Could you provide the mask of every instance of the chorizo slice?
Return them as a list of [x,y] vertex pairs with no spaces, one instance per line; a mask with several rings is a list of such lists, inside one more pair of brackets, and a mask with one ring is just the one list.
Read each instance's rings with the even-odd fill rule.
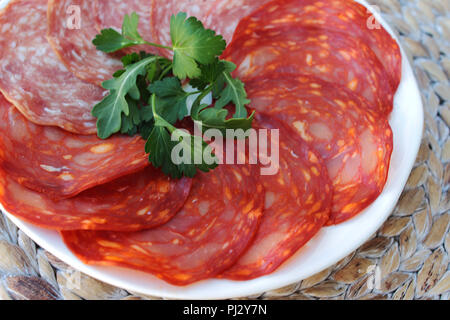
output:
[[383,115],[389,115],[392,110],[394,94],[388,80],[389,76],[375,54],[365,43],[357,38],[353,38],[340,32],[331,31],[326,29],[308,28],[296,28],[291,26],[259,31],[235,39],[223,55],[238,66],[235,74],[245,80],[269,72],[279,72],[298,73],[306,75],[311,75],[329,82],[339,84],[364,97],[370,104],[371,109]]
[[72,74],[59,60],[46,39],[47,25],[47,0],[14,0],[3,10],[0,16],[0,74],[0,90],[8,100],[14,104],[30,121],[41,125],[58,126],[68,131],[81,134],[96,134],[96,119],[91,114],[92,107],[103,98],[106,91],[92,84],[82,81]]
[[242,20],[239,24],[235,33],[236,38],[245,34],[249,35],[254,33],[258,30],[269,30],[284,27],[293,29],[298,28],[309,27],[341,32],[347,37],[362,41],[374,52],[385,69],[388,76],[386,80],[391,85],[392,91],[396,91],[401,80],[402,66],[402,61],[400,49],[397,43],[391,36],[376,20],[372,13],[362,5],[352,0],[319,1],[315,0],[276,0],[268,3]]
[[[47,37],[51,45],[58,56],[65,66],[79,78],[83,80],[100,86],[102,82],[112,78],[113,73],[122,67],[122,63],[118,58],[98,50],[92,42],[95,37],[99,32],[97,25],[97,16],[101,11],[97,10],[97,0],[80,0],[75,3],[70,0],[49,0],[48,5],[48,26]],[[121,17],[117,15],[115,20],[122,21]],[[79,27],[75,24],[79,18]],[[75,16],[73,18],[69,17],[69,13]]]
[[109,183],[92,188],[72,198],[56,201],[50,199],[44,194],[33,191],[19,184],[9,175],[0,168],[0,202],[8,212],[21,219],[39,227],[57,230],[111,230],[124,232],[141,230],[158,226],[167,222],[180,210],[188,196],[191,184],[191,179],[172,180],[158,170],[150,166],[140,171],[120,178]]
[[388,121],[383,117],[372,112],[366,107],[367,101],[353,94],[344,87],[340,87],[310,76],[301,76],[285,74],[275,74],[250,81],[246,83],[246,89],[252,102],[250,106],[257,111],[267,113],[286,123],[324,159],[333,185],[333,204],[329,224],[341,223],[359,213],[374,201],[382,191],[386,182],[393,145],[393,136]]
[[148,157],[145,153],[145,141],[139,136],[130,137],[123,135],[115,135],[107,140],[102,140],[93,135],[77,135],[55,127],[39,126],[27,120],[0,94],[0,167],[19,183],[33,190],[44,193],[52,199],[59,199],[71,197],[85,190],[139,170],[149,165]]
[[[279,129],[278,139],[275,139],[270,151],[273,158],[274,151],[278,150],[279,165],[277,174],[261,175],[260,180],[265,189],[265,204],[260,226],[251,245],[233,266],[220,275],[221,278],[237,280],[250,280],[271,273],[294,254],[314,236],[328,220],[331,208],[332,188],[326,167],[319,155],[300,139],[296,139],[296,134],[279,121],[258,112],[254,127],[262,129]],[[273,139],[269,130],[269,141]],[[263,159],[265,155],[261,155],[258,159]]]
[[199,173],[194,179],[191,192],[183,208],[170,222],[155,229],[131,233],[77,231],[65,231],[61,233],[64,241],[71,251],[84,262],[89,264],[121,266],[150,273],[174,285],[186,285],[215,276],[231,266],[247,247],[256,232],[262,212],[264,199],[264,189],[259,180],[257,166],[225,164],[208,173]]

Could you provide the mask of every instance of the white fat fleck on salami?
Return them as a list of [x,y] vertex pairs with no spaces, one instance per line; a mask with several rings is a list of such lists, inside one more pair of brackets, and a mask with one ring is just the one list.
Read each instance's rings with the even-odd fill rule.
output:
[[104,81],[110,79],[113,73],[122,67],[120,59],[97,50],[92,41],[99,32],[97,25],[97,0],[79,0],[76,4],[80,10],[80,29],[75,26],[69,26],[68,23],[70,9],[74,4],[72,0],[49,0],[48,5],[48,39],[54,50],[66,67],[82,80],[99,85]]
[[[92,134],[96,133],[95,119],[91,116],[91,108],[103,98],[104,90],[96,86],[83,81],[74,76],[59,60],[46,39],[47,27],[47,0],[15,0],[10,3],[0,16],[0,28],[5,31],[0,34],[0,90],[29,120],[42,125],[58,126],[72,132],[84,134]],[[17,58],[18,53],[24,57],[25,62]],[[11,41],[16,41],[13,49],[10,45]],[[21,19],[25,22],[20,23]]]
[[[135,173],[85,191],[71,198],[57,201],[52,200],[44,193],[36,192],[21,185],[0,167],[0,201],[7,211],[23,220],[43,228],[58,230],[99,230],[134,231],[156,227],[169,221],[179,210],[183,205],[188,196],[191,185],[191,179],[172,180],[156,169],[149,167]],[[168,184],[168,192],[160,193],[159,184]],[[63,172],[64,179],[70,180],[71,174]],[[143,211],[152,214],[142,214]]]
[[266,191],[265,204],[260,226],[251,245],[239,260],[229,269],[218,277],[236,280],[249,280],[272,272],[290,257],[315,235],[328,220],[330,215],[332,195],[332,188],[326,167],[323,162],[306,143],[297,139],[292,131],[279,121],[258,112],[255,125],[256,128],[279,129],[279,144],[271,146],[279,150],[280,169],[276,175],[261,175],[260,180]]
[[39,126],[29,121],[11,104],[0,94],[0,167],[11,177],[26,187],[43,193],[52,198],[59,199],[73,196],[87,189],[141,169],[149,165],[148,158],[144,151],[145,141],[139,136],[132,137],[116,135],[105,141],[100,139],[95,135],[77,135],[55,127]]
[[65,170],[69,169],[65,167],[61,168],[56,168],[52,166],[43,164],[38,165],[43,169],[48,172],[60,172],[64,170]]
[[[185,285],[214,276],[231,266],[244,251],[253,237],[259,224],[263,207],[264,193],[259,181],[259,171],[256,166],[240,165],[222,165],[208,173],[199,173],[194,179],[191,192],[182,210],[168,223],[155,229],[132,233],[71,231],[62,233],[64,241],[73,252],[86,263],[116,265],[148,272],[172,284]],[[231,199],[226,196],[226,187],[232,194]],[[242,179],[238,181],[234,172],[238,172]]]

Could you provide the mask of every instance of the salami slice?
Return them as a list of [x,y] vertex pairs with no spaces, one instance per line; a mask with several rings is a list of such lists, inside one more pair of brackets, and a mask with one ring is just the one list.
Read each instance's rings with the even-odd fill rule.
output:
[[325,161],[333,186],[333,206],[329,224],[336,224],[351,218],[372,203],[381,192],[386,181],[393,144],[392,132],[386,119],[372,112],[365,106],[367,102],[343,88],[309,76],[294,76],[287,74],[279,74],[248,82],[246,86],[249,96],[252,101],[251,107],[259,111],[265,112],[282,120],[297,132],[304,141],[320,154]]
[[401,79],[401,52],[397,43],[364,6],[352,0],[317,1],[313,0],[278,0],[268,3],[242,20],[239,24],[235,33],[235,37],[252,34],[259,30],[268,30],[283,27],[291,28],[310,27],[342,32],[348,37],[360,40],[373,50],[389,76],[386,80],[391,84],[392,92],[396,91]]
[[12,177],[21,184],[31,189],[44,193],[51,198],[58,199],[71,197],[89,188],[142,169],[149,164],[147,156],[144,151],[145,141],[138,136],[132,137],[116,135],[107,140],[101,140],[94,135],[85,136],[73,134],[55,127],[38,126],[27,120],[7,101],[0,95],[0,166]]
[[319,231],[324,224],[328,221],[331,207],[332,189],[327,170],[320,157],[301,140],[295,138],[295,133],[274,119],[259,113],[254,127],[268,129],[279,129],[279,135],[278,144],[272,146],[271,153],[273,157],[275,149],[279,151],[279,169],[276,175],[261,175],[260,180],[266,190],[264,211],[260,226],[251,245],[247,250],[232,267],[224,272],[220,277],[237,280],[247,280],[271,273],[296,252]]
[[215,276],[232,265],[245,249],[256,232],[261,215],[264,199],[264,190],[258,179],[258,171],[256,166],[221,165],[210,173],[199,173],[194,179],[191,193],[183,209],[168,223],[155,229],[132,233],[76,231],[62,232],[63,240],[75,255],[87,264],[117,265],[151,273],[172,284],[184,285]]
[[218,0],[209,12],[205,21],[206,26],[216,31],[216,33],[222,35],[227,42],[230,43],[233,37],[233,35],[240,20],[250,14],[255,10],[271,0]]
[[352,91],[361,95],[368,101],[371,108],[378,113],[388,116],[392,110],[394,93],[388,81],[389,76],[372,50],[363,42],[340,32],[336,32],[325,29],[309,28],[280,27],[272,29],[260,31],[235,39],[224,54],[226,58],[234,62],[238,67],[236,74],[243,79],[256,77],[267,72],[280,72],[297,73],[314,76],[329,82],[336,83],[346,87]]
[[105,91],[97,86],[84,82],[73,75],[57,58],[46,38],[47,26],[47,0],[13,0],[4,10],[0,17],[0,84],[0,90],[30,121],[43,125],[58,126],[74,133],[87,134],[96,134],[95,118],[90,113],[93,106],[102,99]]
[[[99,32],[97,28],[97,13],[96,6],[97,0],[79,0],[75,3],[71,0],[49,0],[48,5],[48,39],[54,50],[66,67],[82,80],[99,85],[104,81],[112,78],[113,73],[122,67],[120,59],[97,50],[92,41]],[[120,22],[122,18],[116,17]]]
[[98,230],[135,231],[155,227],[165,223],[173,217],[183,205],[188,196],[191,184],[191,179],[172,180],[153,167],[148,167],[136,173],[122,177],[107,184],[90,189],[72,198],[59,201],[53,201],[44,194],[33,191],[20,185],[10,176],[0,169],[0,201],[6,210],[17,217],[42,228],[47,228],[59,230]]
[[[99,29],[112,28],[121,31],[123,19],[126,14],[130,15],[135,11],[139,16],[139,22],[138,31],[145,40],[152,41],[151,4],[151,0],[97,0],[97,23]],[[141,50],[156,54],[160,54],[157,48],[150,46],[137,46],[135,47],[125,49],[124,52],[130,52],[132,51],[137,52]]]
[[[185,12],[189,16],[195,16],[196,18],[204,23],[209,10],[215,5],[216,0],[152,0],[152,29],[153,39],[158,43],[167,46],[171,46],[172,44],[170,34],[170,19],[172,15],[176,15],[180,12]],[[167,50],[160,50],[167,56],[172,54]]]

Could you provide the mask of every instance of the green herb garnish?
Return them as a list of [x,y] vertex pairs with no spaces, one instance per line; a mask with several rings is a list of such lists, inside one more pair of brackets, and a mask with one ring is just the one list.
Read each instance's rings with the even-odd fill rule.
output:
[[[92,113],[97,119],[98,137],[105,139],[118,132],[131,135],[139,133],[147,141],[145,149],[149,156],[149,161],[156,167],[161,167],[165,174],[178,178],[182,176],[193,177],[198,170],[207,172],[218,166],[215,157],[212,153],[208,162],[203,156],[212,150],[201,137],[194,136],[175,127],[177,121],[189,117],[196,122],[201,122],[204,129],[251,129],[254,114],[249,116],[245,107],[249,102],[243,82],[231,75],[236,67],[233,63],[219,59],[226,46],[226,41],[212,30],[205,29],[202,23],[194,17],[189,17],[183,12],[171,16],[170,25],[171,47],[146,41],[138,32],[139,17],[135,12],[124,17],[121,33],[111,29],[103,29],[92,41],[98,50],[109,53],[115,52],[135,45],[148,45],[169,50],[173,53],[173,60],[143,52],[128,54],[122,58],[123,68],[114,73],[113,78],[102,83],[102,87],[109,90],[109,94],[99,103],[93,107]],[[183,89],[182,83],[187,77],[195,92],[188,92]],[[202,100],[210,94],[215,101],[214,106],[202,104]],[[190,95],[198,95],[189,113],[187,102]],[[232,117],[228,117],[229,112],[225,107],[234,105],[235,111]],[[190,159],[186,162],[172,161],[173,152],[181,159]]]

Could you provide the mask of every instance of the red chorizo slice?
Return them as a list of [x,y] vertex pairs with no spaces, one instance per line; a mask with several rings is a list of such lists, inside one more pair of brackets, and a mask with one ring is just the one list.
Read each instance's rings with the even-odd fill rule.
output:
[[[180,12],[185,12],[188,16],[194,16],[199,20],[204,23],[209,10],[214,7],[216,0],[152,0],[152,7],[151,18],[153,39],[158,43],[167,46],[172,46],[172,43],[170,33],[170,19],[172,15],[176,15]],[[160,50],[167,56],[172,54],[167,50]]]
[[[248,280],[271,273],[296,252],[314,236],[328,220],[331,208],[332,188],[327,170],[322,160],[307,144],[296,138],[294,133],[282,123],[258,112],[255,127],[269,129],[279,129],[279,143],[273,146],[279,150],[279,169],[276,175],[261,175],[260,180],[266,190],[264,211],[260,226],[251,245],[233,266],[219,276],[223,278],[238,280]],[[274,149],[271,150],[273,156]]]
[[268,72],[283,72],[308,74],[333,83],[337,83],[366,98],[371,108],[378,113],[387,115],[392,111],[394,94],[388,80],[389,76],[372,50],[363,42],[342,33],[325,29],[285,27],[271,29],[257,32],[235,39],[223,55],[239,66],[235,74],[243,79],[247,79]]
[[27,120],[8,102],[0,95],[0,165],[8,174],[21,184],[36,191],[42,192],[54,199],[68,198],[96,185],[108,182],[118,177],[132,173],[146,167],[149,163],[144,150],[145,142],[140,136],[133,137],[116,135],[107,140],[102,140],[93,135],[84,136],[73,134],[55,127],[38,126]]
[[[97,25],[97,0],[80,0],[75,3],[71,0],[49,0],[48,5],[48,39],[54,50],[66,67],[82,80],[99,85],[104,81],[112,78],[113,73],[122,67],[120,59],[97,50],[92,41],[99,32]],[[70,18],[69,14],[74,15],[80,13],[80,28],[74,25],[68,25],[75,22]],[[122,17],[116,16],[117,21],[122,21]]]
[[389,77],[385,80],[391,84],[393,93],[397,90],[401,77],[401,54],[399,46],[386,30],[378,23],[370,12],[363,5],[351,0],[318,1],[314,0],[276,0],[267,4],[240,22],[235,33],[235,37],[247,34],[252,34],[258,30],[265,30],[276,29],[282,27],[293,28],[311,27],[341,32],[347,36],[365,42],[374,52],[384,67]]
[[84,82],[73,75],[59,60],[46,39],[47,25],[47,0],[13,0],[0,15],[0,90],[30,121],[43,125],[58,126],[74,133],[87,134],[96,134],[95,118],[91,115],[91,108],[104,97],[105,91],[97,86]]
[[205,20],[205,25],[210,28],[216,31],[216,33],[222,35],[227,42],[230,43],[233,37],[233,35],[240,20],[250,14],[255,10],[271,0],[218,0],[213,7],[212,7]]
[[264,190],[258,179],[259,172],[257,166],[241,165],[221,165],[210,173],[199,173],[194,179],[191,193],[182,210],[168,223],[155,229],[132,233],[76,231],[62,232],[63,239],[71,251],[87,264],[115,265],[148,272],[172,284],[179,285],[187,285],[200,280],[213,277],[230,267],[243,252],[253,238],[260,220],[264,199]]
[[[130,15],[135,11],[139,16],[139,22],[138,31],[145,40],[149,41],[153,41],[152,34],[151,11],[151,0],[97,0],[97,21],[98,29],[112,28],[121,31],[123,19],[126,14]],[[137,52],[141,50],[157,54],[159,52],[157,48],[150,46],[136,46],[126,49],[122,52]]]
[[249,96],[252,101],[251,107],[261,112],[266,112],[285,122],[299,134],[301,138],[320,154],[325,161],[333,186],[333,206],[329,224],[334,224],[342,222],[354,216],[373,202],[381,192],[386,181],[393,144],[392,132],[386,119],[372,112],[365,106],[367,102],[344,88],[329,83],[309,76],[294,76],[286,74],[280,74],[257,79],[247,82],[246,86]]
[[135,231],[155,227],[165,223],[171,219],[181,208],[188,196],[191,184],[191,179],[172,180],[160,171],[150,166],[138,172],[88,190],[72,198],[58,201],[53,201],[44,194],[30,190],[17,183],[13,178],[0,169],[0,201],[6,210],[17,217],[42,228],[47,228],[59,230],[98,230]]

